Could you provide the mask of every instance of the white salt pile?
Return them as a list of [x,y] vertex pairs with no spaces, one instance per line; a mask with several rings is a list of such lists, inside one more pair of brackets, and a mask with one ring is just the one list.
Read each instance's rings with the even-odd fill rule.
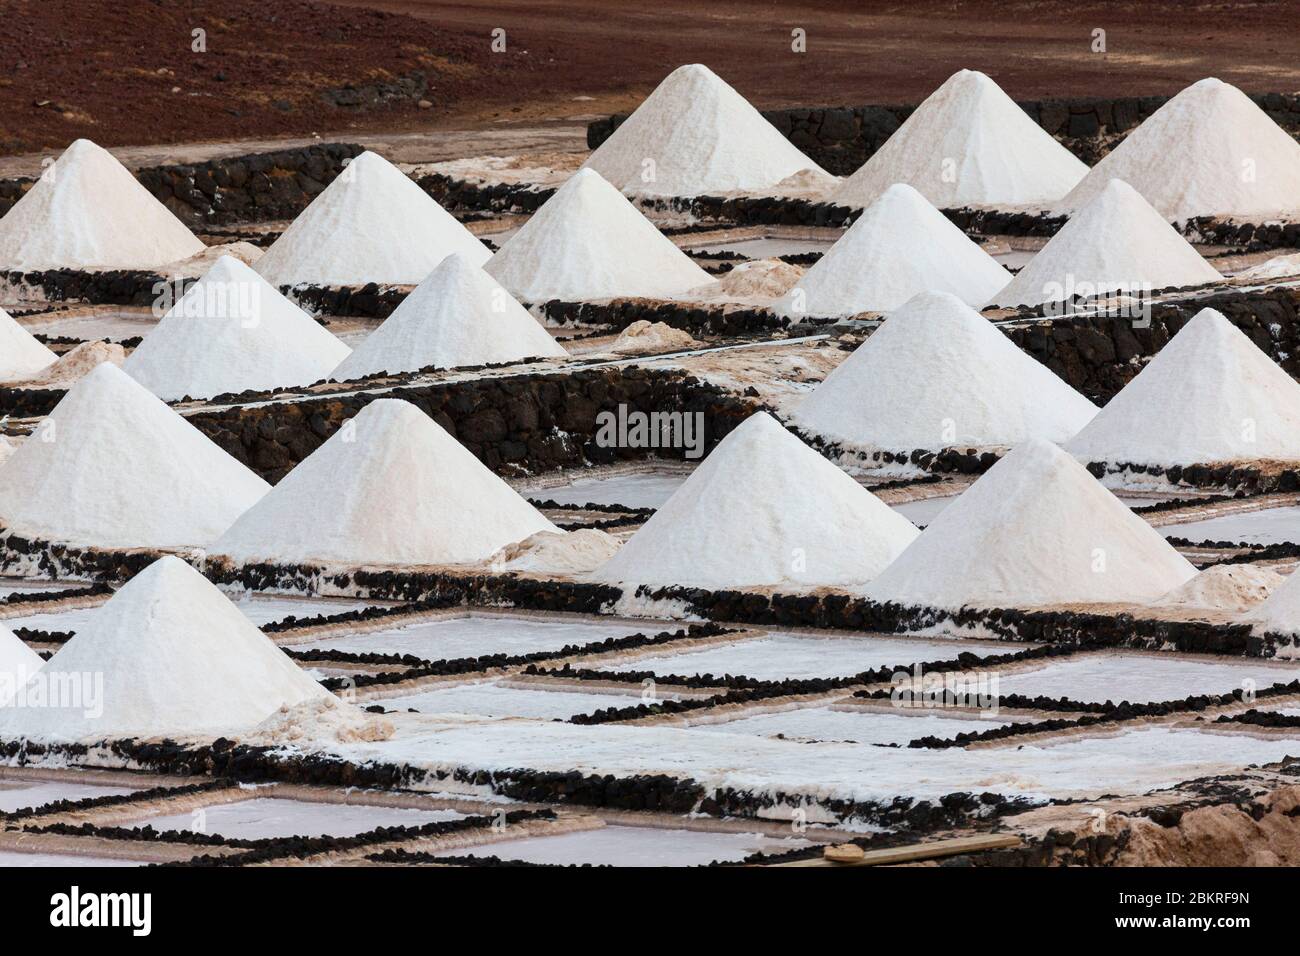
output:
[[1253,624],[1258,632],[1296,635],[1300,635],[1300,575],[1294,572],[1282,581],[1265,601],[1243,616],[1243,622]]
[[907,182],[940,209],[973,206],[1007,207],[1044,204],[1061,199],[1087,174],[1089,168],[1034,122],[992,79],[980,72],[961,69],[925,100],[873,155],[831,197],[835,203],[856,207],[866,207],[894,183]]
[[158,271],[160,275],[170,278],[199,278],[206,274],[220,258],[228,256],[236,259],[246,265],[252,265],[263,255],[264,250],[250,242],[241,240],[233,242],[210,246],[198,254],[185,259],[160,267]]
[[376,153],[366,151],[351,161],[335,180],[304,210],[255,264],[256,270],[276,287],[306,283],[318,285],[418,284],[449,254],[459,252],[475,265],[483,265],[491,255],[487,248],[406,175]]
[[563,532],[540,531],[519,542],[508,545],[493,555],[489,563],[501,571],[518,571],[557,574],[584,574],[594,571],[610,559],[620,547],[620,540],[602,530],[586,528]]
[[0,708],[4,707],[22,685],[43,666],[44,662],[39,655],[2,623],[0,623]]
[[1012,280],[1008,272],[909,185],[897,184],[888,188],[853,224],[789,292],[775,302],[772,309],[787,317],[846,317],[866,312],[883,312],[897,308],[921,291],[949,292],[971,305],[980,306]]
[[997,447],[1017,444],[1033,436],[1061,443],[1074,435],[1098,413],[1096,407],[1044,366],[1023,352],[990,322],[950,293],[925,291],[888,315],[882,325],[820,384],[795,410],[791,419],[805,430],[857,448],[901,452],[955,447]]
[[1030,606],[1084,603],[1150,603],[1190,580],[1197,572],[1159,533],[1098,483],[1083,466],[1050,442],[1034,438],[1011,451],[934,519],[920,537],[865,590],[872,600],[945,608],[973,605]]
[[1188,582],[1157,600],[1154,605],[1201,610],[1245,611],[1261,603],[1287,579],[1269,568],[1243,564],[1239,565],[1219,565],[1204,569]]
[[[252,624],[213,584],[179,558],[168,556],[155,561],[114,594],[25,687],[11,706],[0,710],[0,738],[23,737],[83,741],[131,737],[222,734],[252,729],[282,706],[330,696]],[[52,694],[58,685],[84,690],[79,702],[50,700],[43,706],[31,705],[45,680]],[[21,705],[24,692],[30,705]]]
[[556,299],[572,301],[627,297],[668,298],[710,282],[711,277],[666,237],[619,192],[592,169],[580,169],[495,253],[485,270],[520,299],[533,305]]
[[269,486],[117,367],[104,362],[73,386],[31,436],[21,444],[0,471],[0,527],[39,539],[103,547],[138,548],[205,547],[267,492]]
[[330,694],[315,696],[293,705],[284,705],[250,732],[241,735],[241,742],[255,745],[276,746],[302,742],[319,743],[323,741],[352,742],[370,742],[390,739],[395,734],[395,726],[387,717],[370,714],[342,701]]
[[114,156],[86,139],[74,141],[0,221],[0,270],[35,271],[65,268],[84,270],[124,269],[149,270],[202,252],[204,245],[163,204],[156,200]]
[[616,353],[641,354],[696,348],[700,345],[688,332],[670,326],[665,323],[639,320],[627,326],[619,335],[609,350]]
[[39,341],[5,311],[0,307],[0,383],[25,380],[37,374],[58,360],[58,356]]
[[766,120],[737,91],[702,64],[691,64],[676,68],[583,164],[628,195],[689,197],[735,191],[767,192],[788,178],[807,171],[828,175]]
[[1239,280],[1262,281],[1300,276],[1300,253],[1273,257],[1258,265],[1237,274],[1232,278]]
[[1206,78],[1181,91],[1134,130],[1091,171],[1059,204],[1062,212],[1081,208],[1102,192],[1112,178],[1130,183],[1167,221],[1182,221],[1199,216],[1239,217],[1257,221],[1281,214],[1300,212],[1300,145],[1240,90],[1215,78]]
[[221,257],[202,279],[192,285],[125,361],[124,370],[159,397],[168,401],[184,398],[209,398],[225,393],[308,385],[324,379],[350,352],[349,348],[285,297],[253,269],[233,257]]
[[914,526],[818,453],[809,448],[766,413],[752,415],[722,441],[661,508],[628,541],[615,556],[592,576],[599,581],[655,585],[689,585],[714,589],[774,585],[806,587],[862,584],[878,574],[918,535]]
[[740,263],[722,275],[711,285],[692,292],[706,297],[732,299],[771,299],[781,296],[795,286],[806,272],[802,267],[775,259],[761,259]]
[[534,318],[481,268],[457,253],[447,256],[364,342],[332,371],[331,377],[341,382],[377,373],[413,371],[432,366],[447,368],[513,362],[532,357],[564,357],[568,354]]
[[1192,318],[1065,448],[1081,461],[1169,466],[1259,460],[1300,461],[1300,385],[1218,311],[1204,308]]
[[1220,281],[1222,276],[1128,184],[1115,178],[1074,214],[1002,291],[988,301],[1003,306],[1029,305],[1065,301],[1077,295],[1085,297],[1116,291],[1136,294],[1162,288],[1200,285]]
[[22,381],[24,386],[46,386],[69,387],[102,363],[107,362],[119,367],[125,363],[127,353],[123,346],[117,343],[96,340],[83,342],[62,355],[56,361],[33,376]]
[[245,513],[209,550],[236,563],[268,562],[309,564],[406,566],[474,563],[486,560],[504,546],[541,531],[558,531],[553,525],[447,432],[413,405],[396,399],[374,400],[284,478],[260,502]]

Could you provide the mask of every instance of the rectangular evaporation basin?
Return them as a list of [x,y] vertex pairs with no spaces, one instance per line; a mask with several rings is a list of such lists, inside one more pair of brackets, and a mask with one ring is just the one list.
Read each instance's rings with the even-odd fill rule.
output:
[[780,853],[809,846],[808,841],[797,838],[776,838],[754,833],[728,833],[622,826],[607,826],[602,828],[550,836],[530,837],[447,851],[439,855],[452,856],[497,857],[501,859],[541,864],[578,865],[584,864],[626,867],[696,866],[716,862],[738,862],[755,853]]
[[15,594],[24,594],[61,591],[82,588],[89,586],[84,582],[73,582],[15,578],[0,578],[0,600],[6,599]]
[[[885,666],[906,666],[917,662],[951,660],[966,650],[983,656],[1007,651],[1008,647],[996,643],[949,640],[913,640],[883,636],[819,637],[780,633],[772,633],[762,637],[706,646],[699,650],[684,650],[631,659],[622,663],[588,665],[600,670],[614,672],[649,671],[662,676],[723,675],[742,676],[765,680],[788,678],[844,677]],[[1028,645],[1016,645],[1012,650],[1023,650]]]
[[[575,715],[591,713],[597,710],[635,706],[643,702],[640,689],[625,694],[608,692],[585,692],[581,690],[505,686],[495,681],[480,682],[439,687],[399,697],[370,700],[368,704],[379,704],[390,710],[413,709],[426,714],[465,714],[493,717],[516,717],[549,720],[565,720]],[[680,698],[669,694],[657,694],[657,700],[676,700]]]
[[557,651],[568,645],[583,645],[613,637],[623,637],[639,631],[651,635],[669,626],[648,620],[642,627],[627,623],[488,615],[470,615],[440,619],[399,627],[365,632],[295,645],[294,650],[335,650],[352,653],[407,654],[430,660],[473,658],[491,654],[515,655]]
[[999,676],[998,693],[1055,698],[1065,697],[1086,702],[1099,703],[1103,701],[1141,703],[1169,701],[1204,694],[1226,694],[1250,685],[1257,689],[1300,678],[1300,665],[1288,666],[1254,660],[1201,661],[1147,654],[1122,654],[1089,656],[1049,664],[1045,667]]
[[25,324],[29,331],[51,337],[64,337],[85,340],[107,340],[117,342],[147,335],[157,326],[157,320],[145,315],[115,314],[97,314],[53,319],[48,321],[35,321]]
[[1172,536],[1197,541],[1205,540],[1270,544],[1289,542],[1300,542],[1300,506],[1287,506],[1230,514],[1189,522],[1162,526],[1158,529],[1167,537]]
[[707,243],[690,247],[692,252],[707,253],[720,253],[733,252],[752,259],[769,258],[785,255],[802,255],[828,251],[833,244],[832,240],[800,239],[791,239],[779,237],[762,237],[757,238]]
[[100,605],[85,607],[78,607],[60,611],[38,612],[31,612],[15,616],[1,618],[0,622],[11,630],[22,628],[50,632],[76,632],[83,629],[90,621]]
[[[367,602],[348,599],[299,599],[274,596],[245,594],[232,599],[238,608],[258,627],[281,620],[291,615],[299,618],[338,614],[367,607]],[[98,605],[51,612],[34,612],[16,617],[3,618],[3,623],[11,629],[22,627],[35,630],[77,633],[88,625],[98,609]]]
[[243,801],[209,806],[189,812],[141,818],[121,825],[126,827],[151,825],[157,831],[195,831],[229,838],[256,839],[291,837],[351,836],[381,827],[412,826],[463,819],[466,815],[454,810],[411,808],[313,802],[271,797],[255,797]]
[[59,867],[135,867],[144,865],[141,861],[69,854],[30,853],[0,850],[0,868],[32,867],[36,868]]
[[620,505],[631,508],[660,508],[686,480],[687,474],[645,473],[597,478],[581,478],[567,485],[547,488],[537,488],[524,491],[527,498],[543,501],[553,501],[566,505],[583,505],[589,503],[603,505]]
[[85,783],[74,779],[62,780],[25,780],[0,776],[0,812],[11,812],[16,810],[39,807],[60,800],[77,801],[96,797],[131,794],[136,788]]
[[857,709],[837,709],[821,706],[741,717],[724,722],[694,725],[691,729],[708,732],[743,734],[770,737],[782,736],[786,739],[801,742],[844,742],[903,746],[912,740],[929,736],[946,739],[961,733],[975,733],[1007,725],[1007,720],[964,715],[942,709],[908,708],[893,712]]

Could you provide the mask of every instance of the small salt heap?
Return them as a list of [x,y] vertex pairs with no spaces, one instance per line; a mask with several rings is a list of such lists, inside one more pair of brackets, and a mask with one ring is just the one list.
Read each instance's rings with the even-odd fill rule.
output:
[[831,200],[837,204],[860,208],[871,204],[894,183],[902,182],[913,186],[930,202],[941,209],[974,206],[1009,207],[1046,204],[1060,199],[1086,175],[1089,168],[1041,128],[986,74],[962,69],[931,94],[860,168],[842,184]]
[[489,563],[495,570],[532,572],[547,574],[583,574],[592,572],[612,558],[620,546],[619,539],[600,529],[582,528],[566,532],[541,531],[521,541],[506,546],[491,558]]
[[166,402],[184,398],[211,398],[220,394],[308,385],[324,379],[351,350],[248,266],[233,257],[221,257],[202,279],[191,285],[123,364],[126,372]]
[[512,362],[535,357],[565,357],[569,353],[513,298],[478,266],[458,254],[449,255],[350,356],[344,359],[330,375],[336,380],[344,381],[382,372],[407,372],[429,367],[449,368]]
[[101,364],[72,387],[49,415],[0,468],[0,528],[37,539],[109,548],[163,548],[204,547],[269,490],[267,484],[213,443],[205,435],[110,362]]
[[[152,563],[114,594],[23,689],[10,706],[0,709],[0,737],[74,741],[236,733],[254,728],[279,708],[330,695],[253,625],[221,591],[178,557],[166,556]],[[59,687],[81,689],[77,702],[55,700],[50,696]],[[33,704],[41,694],[44,706]]]
[[1243,612],[1262,603],[1287,579],[1272,569],[1246,564],[1236,565],[1218,565],[1207,568],[1183,585],[1160,598],[1154,605],[1192,610],[1213,610]]
[[894,184],[881,195],[789,292],[775,302],[772,309],[787,317],[847,317],[866,312],[881,312],[896,309],[921,291],[950,292],[972,306],[980,306],[1012,280],[1009,273],[909,185]]
[[23,387],[51,387],[68,388],[105,361],[121,368],[126,359],[126,350],[121,344],[106,341],[94,340],[82,342],[57,358],[55,362],[33,376],[22,381]]
[[617,190],[592,169],[580,169],[500,248],[485,270],[520,299],[534,305],[557,299],[571,301],[629,297],[668,298],[710,282],[712,278],[666,237]]
[[1065,448],[1081,461],[1162,466],[1221,463],[1256,460],[1300,461],[1300,385],[1221,313],[1205,308],[1194,316]]
[[935,451],[950,447],[1002,447],[1036,437],[1061,442],[1073,436],[1097,414],[1097,408],[1043,365],[1024,353],[990,322],[950,293],[925,291],[885,318],[884,323],[819,385],[795,410],[792,420],[803,429],[857,448],[907,453],[919,449]]
[[1300,213],[1300,145],[1242,91],[1215,78],[1206,78],[1181,91],[1124,138],[1059,204],[1060,211],[1077,210],[1098,196],[1112,179],[1122,179],[1134,187],[1165,220],[1181,222],[1199,216],[1237,217],[1256,222],[1281,215]]
[[589,156],[584,165],[628,195],[689,197],[735,191],[768,193],[785,179],[808,171],[828,175],[791,143],[731,86],[702,64],[682,65],[667,76],[634,112]]
[[44,662],[39,655],[2,623],[0,623],[0,708],[4,707],[22,685],[43,666]]
[[916,541],[865,590],[874,601],[953,609],[969,605],[1018,606],[1112,603],[1150,603],[1193,578],[1197,570],[1154,529],[1097,482],[1085,468],[1050,442],[1035,438],[1015,448],[939,514]]
[[1223,277],[1128,184],[1116,178],[1073,215],[1002,291],[989,300],[1001,306],[1034,305],[1114,292],[1137,294],[1167,287],[1196,286],[1220,281]]
[[661,322],[651,322],[647,320],[639,320],[628,325],[618,336],[614,343],[609,347],[609,351],[621,354],[648,354],[690,349],[699,347],[700,343],[684,330],[673,327]]
[[0,271],[151,269],[201,253],[205,246],[161,203],[151,195],[114,156],[86,139],[74,141],[0,221]]
[[247,512],[209,549],[212,554],[239,564],[261,562],[310,564],[402,566],[477,563],[489,558],[502,547],[541,531],[559,530],[414,404],[383,398],[369,404],[275,486],[269,494]]
[[1293,571],[1276,587],[1265,601],[1243,616],[1243,623],[1253,624],[1258,633],[1273,633],[1289,635],[1300,635],[1300,575]]
[[753,414],[720,443],[686,481],[613,558],[593,575],[594,580],[663,586],[685,585],[715,589],[777,585],[804,587],[858,585],[880,573],[918,534],[911,524],[821,455],[809,448],[766,413]]
[[0,384],[29,379],[58,360],[58,356],[39,341],[5,311],[0,307]]
[[256,271],[278,288],[303,283],[328,286],[355,286],[369,283],[417,285],[449,254],[459,252],[475,265],[483,265],[492,255],[486,247],[406,175],[376,153],[367,151],[353,159],[332,183],[316,197],[255,264]]

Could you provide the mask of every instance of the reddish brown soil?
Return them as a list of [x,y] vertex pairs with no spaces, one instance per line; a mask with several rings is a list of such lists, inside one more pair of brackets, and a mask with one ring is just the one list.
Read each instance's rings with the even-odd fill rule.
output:
[[[563,118],[630,109],[672,68],[685,62],[706,62],[760,106],[916,102],[961,66],[986,70],[1016,97],[1164,94],[1211,74],[1252,91],[1300,90],[1300,30],[1295,29],[1296,3],[1283,0],[1194,4],[1164,0],[1107,4],[1050,0],[919,0],[915,2],[698,0],[366,0],[7,0],[0,28],[0,153],[60,148],[77,135],[116,145],[322,133],[345,137],[348,130],[393,131]],[[322,90],[397,78],[416,69],[430,74],[434,108],[422,110],[411,100],[346,109],[326,102]],[[191,53],[191,29],[207,29],[208,53]],[[807,53],[792,53],[789,34],[797,26],[807,32]],[[506,29],[506,53],[491,52],[491,30]],[[1107,53],[1091,52],[1093,29],[1105,29]]]

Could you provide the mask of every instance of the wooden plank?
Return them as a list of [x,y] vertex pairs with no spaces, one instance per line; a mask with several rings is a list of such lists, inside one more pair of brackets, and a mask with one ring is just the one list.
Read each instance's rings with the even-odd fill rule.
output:
[[897,847],[868,851],[859,860],[851,862],[833,862],[822,857],[770,865],[793,867],[833,867],[891,865],[939,858],[989,850],[1023,846],[1023,839],[1013,834],[985,834],[920,843]]

